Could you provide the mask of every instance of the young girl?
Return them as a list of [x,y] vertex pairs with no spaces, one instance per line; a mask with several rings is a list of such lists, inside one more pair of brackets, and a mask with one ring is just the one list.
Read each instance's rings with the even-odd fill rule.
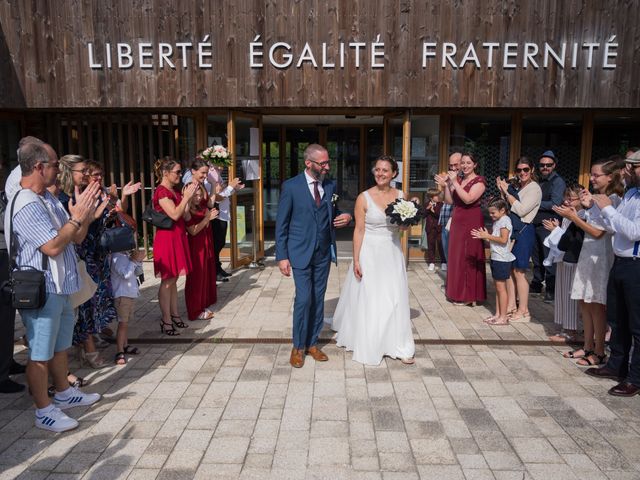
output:
[[483,320],[490,325],[509,325],[507,309],[508,299],[506,283],[511,274],[511,267],[515,257],[510,250],[510,239],[512,231],[512,223],[508,215],[508,209],[506,201],[500,198],[492,201],[488,208],[489,214],[493,222],[491,235],[485,228],[471,230],[471,237],[489,241],[491,254],[490,266],[496,289],[496,314]]
[[[554,312],[554,323],[561,328],[559,333],[548,338],[553,341],[577,341],[579,333],[579,315],[578,302],[571,299],[571,291],[584,234],[572,221],[565,217],[560,225],[557,219],[549,220],[543,220],[543,224],[546,229],[552,232],[545,241],[545,246],[550,247],[550,253],[544,264],[556,263],[556,274]],[[565,191],[563,206],[552,208],[560,215],[566,211],[576,212],[582,209],[580,202],[580,193],[583,189],[582,185],[575,183],[568,185]]]
[[139,353],[138,348],[128,346],[128,320],[133,317],[135,300],[139,295],[139,278],[142,274],[142,263],[146,253],[142,250],[133,250],[128,252],[113,253],[111,257],[111,276],[115,307],[116,307],[118,323],[116,337],[116,350],[115,361],[116,365],[125,365],[127,362],[125,354],[135,355]]
[[436,248],[437,248],[441,263],[445,263],[441,234],[441,227],[438,222],[443,203],[442,196],[442,192],[436,189],[428,189],[427,194],[428,200],[425,205],[425,230],[427,241],[427,255],[428,271],[435,271]]

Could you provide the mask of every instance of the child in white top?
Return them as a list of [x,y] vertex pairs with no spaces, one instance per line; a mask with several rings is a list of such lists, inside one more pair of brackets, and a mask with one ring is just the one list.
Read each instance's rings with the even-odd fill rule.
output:
[[488,240],[490,244],[491,258],[490,264],[496,290],[496,314],[483,320],[488,324],[493,325],[509,325],[507,310],[508,299],[506,282],[510,278],[512,263],[516,258],[511,252],[510,236],[513,228],[508,213],[508,206],[505,200],[500,198],[491,202],[488,210],[493,223],[491,235],[485,228],[471,230],[472,238]]
[[115,306],[117,311],[118,323],[116,338],[116,350],[115,361],[116,365],[125,365],[127,362],[125,354],[135,355],[139,353],[138,347],[129,347],[128,342],[128,321],[133,316],[135,299],[139,296],[139,278],[142,274],[142,262],[145,257],[145,252],[141,250],[133,250],[129,252],[113,253],[111,257],[111,277]]

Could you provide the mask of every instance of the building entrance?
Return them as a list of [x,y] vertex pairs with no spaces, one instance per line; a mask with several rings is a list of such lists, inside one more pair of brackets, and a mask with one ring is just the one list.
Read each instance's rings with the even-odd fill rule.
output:
[[[363,116],[355,117],[339,115],[322,115],[318,116],[296,115],[294,116],[263,116],[263,207],[265,250],[265,255],[275,255],[275,224],[279,196],[282,183],[304,171],[304,150],[310,143],[318,143],[326,147],[332,162],[330,176],[336,183],[336,192],[340,197],[339,206],[343,211],[353,212],[357,195],[363,190],[371,186],[373,181],[370,171],[369,164],[383,152],[383,116]],[[338,230],[338,256],[349,257],[353,254],[351,244],[353,227]]]

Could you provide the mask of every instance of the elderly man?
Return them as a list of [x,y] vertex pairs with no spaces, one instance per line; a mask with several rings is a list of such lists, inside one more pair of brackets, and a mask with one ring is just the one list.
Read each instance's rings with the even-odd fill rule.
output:
[[636,152],[626,159],[625,177],[628,190],[616,209],[607,195],[591,195],[587,190],[583,191],[580,198],[585,206],[593,205],[591,210],[596,216],[599,210],[608,231],[613,232],[613,248],[615,259],[609,277],[607,291],[607,320],[611,330],[610,346],[611,354],[605,366],[601,368],[590,368],[586,370],[587,374],[595,377],[611,379],[620,382],[609,390],[610,395],[628,397],[640,394],[640,294],[640,197],[640,152]]
[[536,235],[532,256],[533,270],[533,278],[530,285],[530,293],[542,293],[543,281],[545,285],[545,291],[544,300],[546,304],[554,302],[555,278],[555,264],[550,267],[544,267],[543,262],[550,250],[542,244],[550,233],[543,225],[543,220],[560,218],[553,210],[554,206],[562,205],[566,186],[564,179],[556,173],[557,160],[552,150],[547,150],[541,156],[538,164],[540,175],[539,184],[542,191],[542,198],[539,210],[532,222],[535,227]]
[[[448,246],[449,236],[449,231],[446,227],[451,217],[453,209],[453,205],[444,203],[441,208],[438,223],[441,227],[441,234],[443,251],[445,256],[442,260],[441,267],[441,271],[447,271]],[[462,152],[455,151],[450,156],[448,160],[448,171],[458,172],[460,167],[460,163],[462,156]]]
[[[47,258],[45,264],[46,302],[41,309],[21,309],[20,314],[26,330],[30,348],[27,370],[27,380],[36,406],[35,419],[36,427],[56,432],[62,432],[78,427],[78,422],[63,413],[62,409],[93,404],[100,399],[100,394],[86,394],[68,384],[67,375],[67,350],[71,345],[75,317],[69,296],[80,288],[73,243],[83,241],[92,218],[98,199],[100,186],[94,182],[82,192],[76,192],[76,203],[70,206],[70,218],[61,203],[46,190],[55,183],[58,172],[58,159],[54,150],[47,144],[25,143],[18,150],[18,157],[22,175],[20,183],[22,189],[15,193],[8,204],[5,220],[6,241],[10,248],[16,248],[16,265],[43,269],[43,255]],[[56,392],[52,404],[47,395],[48,374],[53,376]],[[14,246],[9,242],[11,229],[15,237]]]

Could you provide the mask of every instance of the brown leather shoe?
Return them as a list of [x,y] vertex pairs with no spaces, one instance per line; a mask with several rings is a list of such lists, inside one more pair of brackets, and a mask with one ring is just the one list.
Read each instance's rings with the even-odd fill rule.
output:
[[630,383],[626,382],[622,382],[612,388],[607,392],[611,395],[625,397],[631,397],[640,394],[640,387]]
[[321,362],[328,361],[328,356],[321,351],[317,346],[312,346],[307,349],[307,354],[308,354],[313,357],[315,361],[319,361]]
[[295,368],[299,368],[303,367],[304,363],[304,357],[303,350],[301,349],[292,348],[292,350],[290,358],[290,364]]
[[616,372],[606,367],[600,368],[589,368],[584,372],[588,375],[598,378],[604,378],[613,380],[620,381],[624,378]]

